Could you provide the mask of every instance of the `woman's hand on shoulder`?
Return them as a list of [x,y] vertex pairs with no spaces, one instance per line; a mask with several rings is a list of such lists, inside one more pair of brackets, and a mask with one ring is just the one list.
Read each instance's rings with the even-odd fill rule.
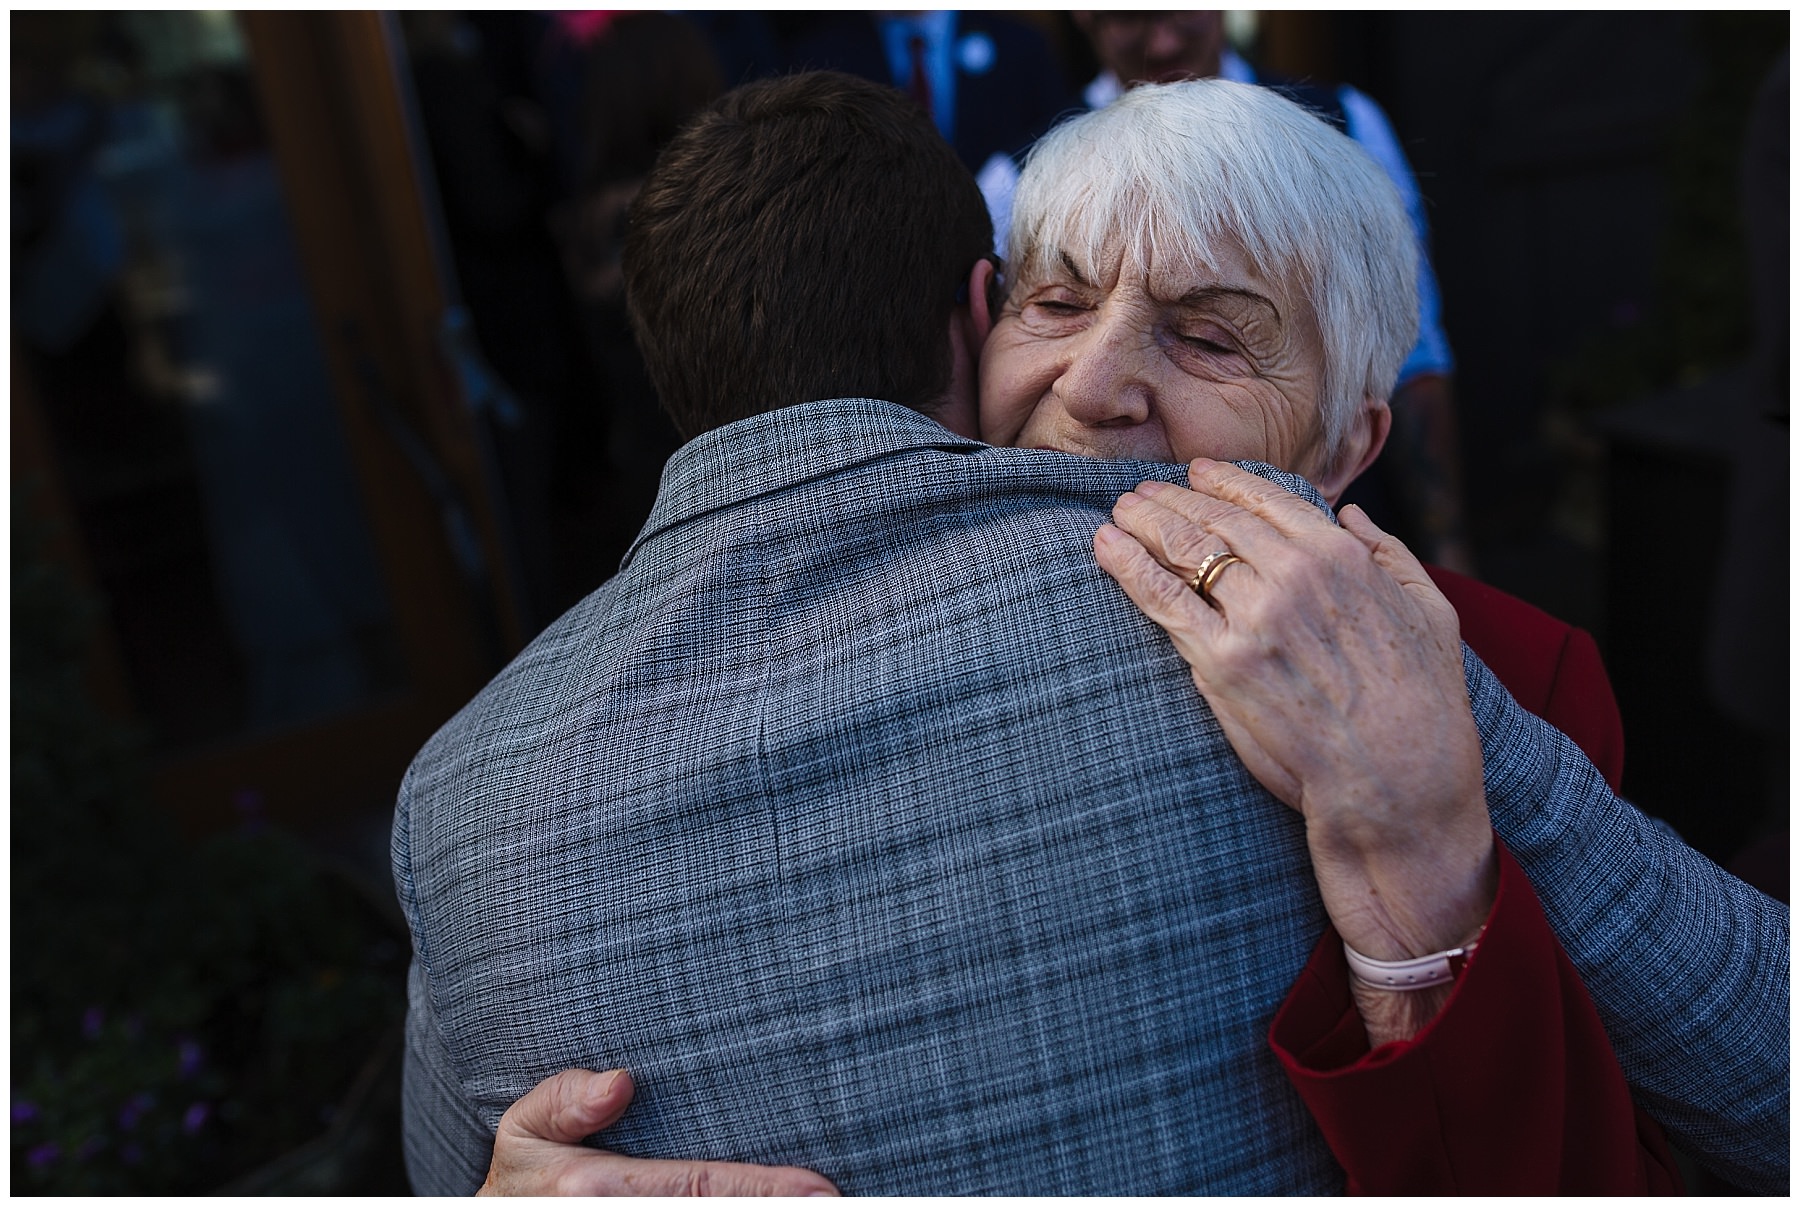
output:
[[1346,943],[1373,959],[1398,961],[1462,945],[1478,932],[1495,898],[1497,865],[1483,788],[1482,749],[1468,701],[1456,613],[1406,548],[1354,508],[1345,508],[1340,528],[1316,507],[1273,483],[1226,464],[1201,460],[1190,468],[1190,489],[1149,481],[1119,499],[1111,525],[1096,533],[1096,557],[1145,614],[1168,632],[1240,758],[1266,789],[1303,814],[1316,879],[1328,911]]

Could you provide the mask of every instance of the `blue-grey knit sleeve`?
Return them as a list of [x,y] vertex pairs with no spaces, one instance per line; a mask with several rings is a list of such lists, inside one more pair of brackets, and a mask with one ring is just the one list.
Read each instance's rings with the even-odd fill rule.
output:
[[1620,799],[1568,738],[1519,706],[1465,646],[1465,671],[1484,748],[1487,798],[1496,830],[1531,879],[1553,928],[1584,979],[1637,1099],[1683,1149],[1732,1183],[1760,1193],[1787,1193],[1789,1137],[1789,908],[1740,881],[1680,841],[1673,832]]
[[421,968],[415,960],[409,978],[409,1004],[402,1086],[404,1128],[402,1137],[405,1163],[414,1194],[425,1196],[464,1196],[472,1194],[484,1181],[492,1154],[494,1131],[481,1120],[458,1079],[436,1023]]
[[431,997],[429,979],[422,957],[424,944],[412,865],[412,817],[410,775],[399,792],[390,850],[398,900],[412,934],[414,953],[408,976],[408,999],[402,1081],[403,1148],[406,1167],[414,1194],[426,1196],[470,1195],[483,1183],[491,1157],[494,1131],[480,1116],[460,1080],[439,1027]]

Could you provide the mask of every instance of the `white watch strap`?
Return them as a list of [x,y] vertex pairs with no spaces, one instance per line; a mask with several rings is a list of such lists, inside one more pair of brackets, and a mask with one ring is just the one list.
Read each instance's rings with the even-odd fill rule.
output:
[[1344,950],[1352,976],[1358,981],[1370,987],[1395,991],[1412,991],[1452,982],[1458,978],[1475,950],[1479,941],[1480,935],[1465,946],[1402,961],[1381,961],[1364,956],[1345,945]]

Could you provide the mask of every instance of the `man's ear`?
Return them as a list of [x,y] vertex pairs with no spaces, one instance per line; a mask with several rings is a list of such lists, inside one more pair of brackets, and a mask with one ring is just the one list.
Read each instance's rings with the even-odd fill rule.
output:
[[946,398],[934,415],[945,427],[959,435],[980,439],[978,415],[979,358],[982,347],[993,326],[993,313],[989,291],[995,277],[995,266],[989,258],[983,258],[976,263],[966,284],[967,298],[951,309],[948,334],[952,352],[952,378]]
[[998,303],[997,270],[994,261],[987,256],[975,262],[967,284],[971,330],[977,350],[983,345],[992,328],[995,316],[994,309]]
[[1328,502],[1334,506],[1350,484],[1371,466],[1382,451],[1391,429],[1392,413],[1387,400],[1370,396],[1365,398],[1354,419],[1343,450],[1331,470],[1314,483]]

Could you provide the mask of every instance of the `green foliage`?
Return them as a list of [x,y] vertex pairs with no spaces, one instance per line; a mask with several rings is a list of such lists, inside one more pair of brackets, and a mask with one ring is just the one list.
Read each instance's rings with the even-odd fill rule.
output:
[[22,1193],[193,1193],[211,1190],[319,1134],[334,1103],[403,1009],[404,940],[347,883],[322,873],[307,849],[287,835],[245,829],[196,844],[184,842],[145,798],[139,771],[142,743],[97,708],[83,687],[82,664],[94,611],[44,557],[26,502],[15,497],[13,545],[12,1047],[13,1188]]
[[1552,402],[1577,410],[1601,409],[1698,381],[1748,354],[1752,333],[1750,282],[1740,192],[1740,163],[1753,101],[1770,68],[1788,46],[1788,15],[1784,12],[1717,11],[1693,14],[1693,28],[1703,71],[1690,105],[1672,131],[1664,160],[1669,211],[1656,267],[1654,293],[1641,322],[1595,337],[1551,370]]

